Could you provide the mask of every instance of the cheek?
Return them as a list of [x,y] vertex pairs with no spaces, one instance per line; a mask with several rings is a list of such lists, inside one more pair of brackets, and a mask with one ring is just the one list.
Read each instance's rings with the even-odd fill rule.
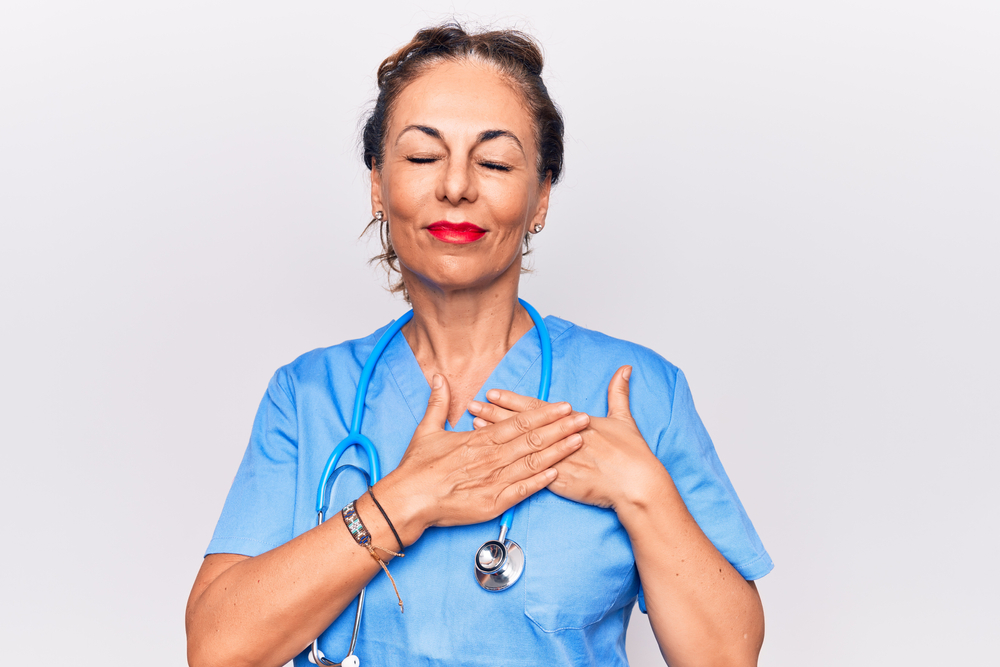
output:
[[530,208],[531,198],[528,193],[519,188],[502,189],[498,188],[497,192],[492,193],[490,210],[492,218],[504,232],[504,239],[513,238],[519,244],[525,232],[527,222],[533,211]]
[[395,219],[401,222],[415,220],[419,215],[434,198],[434,188],[429,188],[431,184],[421,182],[427,178],[422,179],[411,174],[399,176],[386,181],[389,185],[384,191],[384,197],[390,212],[390,220]]

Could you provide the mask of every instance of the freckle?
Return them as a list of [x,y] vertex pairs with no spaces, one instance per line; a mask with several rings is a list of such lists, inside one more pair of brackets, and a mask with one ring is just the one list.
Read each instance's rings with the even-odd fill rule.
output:
[[679,573],[675,573],[675,576],[679,576]]

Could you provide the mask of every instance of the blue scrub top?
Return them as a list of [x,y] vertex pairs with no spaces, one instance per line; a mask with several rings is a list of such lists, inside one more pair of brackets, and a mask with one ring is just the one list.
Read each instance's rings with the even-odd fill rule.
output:
[[[474,553],[484,541],[497,538],[499,520],[468,526],[428,529],[403,557],[389,563],[406,608],[401,615],[389,579],[380,572],[369,584],[356,653],[365,665],[626,665],[625,632],[635,601],[644,607],[631,544],[614,511],[575,503],[544,490],[517,506],[510,537],[523,547],[526,562],[523,577],[505,592],[488,592],[478,587],[473,570]],[[386,325],[368,337],[309,352],[275,373],[259,408],[247,448],[207,553],[261,554],[314,527],[317,484],[330,451],[347,435],[360,371]],[[573,409],[601,417],[607,414],[607,384],[619,366],[631,364],[630,406],[640,432],[670,473],[691,514],[718,549],[747,580],[761,578],[773,565],[734,491],[695,408],[683,373],[656,353],[550,316],[545,318],[553,343],[553,373],[550,400],[571,402]],[[426,407],[431,390],[404,336],[395,336],[375,369],[367,396],[363,432],[376,444],[385,475],[397,466]],[[541,353],[537,331],[529,331],[509,350],[475,399],[484,402],[486,390],[499,387],[534,397],[539,384]],[[354,603],[320,636],[320,647],[331,660],[341,661],[349,646],[355,610]],[[330,506],[333,520],[340,520],[337,510],[366,491],[362,474],[349,470],[338,478]],[[347,450],[342,462],[367,468],[360,448]],[[472,430],[472,415],[465,413],[455,430]],[[309,665],[305,651],[294,660],[297,667]]]

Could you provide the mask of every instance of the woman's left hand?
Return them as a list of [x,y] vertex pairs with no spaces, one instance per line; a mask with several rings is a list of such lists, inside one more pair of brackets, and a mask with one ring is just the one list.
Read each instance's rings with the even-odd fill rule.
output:
[[[609,381],[607,418],[590,417],[590,424],[581,433],[584,445],[554,466],[559,475],[547,488],[563,497],[586,504],[613,508],[630,538],[650,620],[665,660],[671,665],[755,665],[763,638],[763,611],[754,583],[745,581],[705,535],[687,509],[670,476],[643,439],[630,413],[628,380],[632,367],[622,366]],[[540,405],[539,400],[493,389],[486,394],[491,404],[470,404],[475,427],[479,428]]]
[[[625,501],[641,498],[649,484],[662,484],[666,471],[650,449],[638,429],[629,409],[629,380],[632,366],[622,366],[612,377],[608,387],[608,412],[606,418],[591,416],[589,425],[581,432],[583,444],[580,449],[554,466],[559,473],[557,479],[548,487],[552,492],[571,500],[601,507],[618,509]],[[507,419],[515,413],[538,408],[543,402],[508,391],[494,389],[486,393],[490,403],[471,402],[468,410],[475,416],[474,427],[479,428]]]

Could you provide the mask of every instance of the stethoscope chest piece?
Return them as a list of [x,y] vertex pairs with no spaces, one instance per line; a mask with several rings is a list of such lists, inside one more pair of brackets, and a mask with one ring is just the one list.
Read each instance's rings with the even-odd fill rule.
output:
[[475,562],[475,572],[478,583],[484,589],[490,591],[501,591],[513,585],[523,573],[525,560],[523,551],[517,543],[510,540],[504,540],[501,536],[501,540],[490,540],[484,543],[477,552]]

